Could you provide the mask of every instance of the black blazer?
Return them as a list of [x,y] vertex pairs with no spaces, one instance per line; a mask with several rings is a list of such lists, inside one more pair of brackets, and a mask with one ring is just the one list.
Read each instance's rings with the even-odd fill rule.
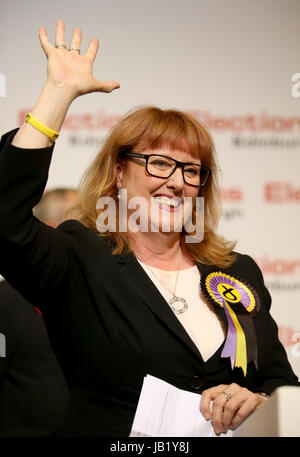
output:
[[[200,393],[205,389],[222,383],[227,384],[235,382],[253,391],[263,391],[269,394],[280,385],[299,385],[287,359],[285,351],[277,336],[277,327],[269,312],[271,298],[264,284],[260,270],[249,256],[238,254],[236,263],[225,272],[245,278],[256,289],[261,301],[261,308],[254,321],[258,347],[258,371],[252,362],[248,363],[247,377],[243,376],[241,369],[232,370],[229,359],[220,357],[223,345],[205,364],[196,347],[162,296],[133,255],[113,256],[103,238],[85,227],[77,221],[67,221],[56,230],[44,225],[32,216],[31,208],[39,201],[45,187],[53,147],[36,150],[23,150],[11,145],[5,135],[0,145],[0,246],[1,250],[0,273],[30,301],[38,304],[43,314],[52,344],[63,368],[71,393],[70,405],[61,434],[72,435],[127,436],[130,432],[144,376],[149,373],[182,389]],[[223,309],[219,307],[215,311],[227,325]],[[201,273],[208,267],[198,264]]]

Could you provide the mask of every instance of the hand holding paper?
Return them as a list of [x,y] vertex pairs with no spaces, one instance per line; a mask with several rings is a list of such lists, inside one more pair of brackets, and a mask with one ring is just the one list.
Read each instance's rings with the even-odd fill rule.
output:
[[[152,437],[212,437],[217,436],[210,421],[206,421],[200,411],[200,405],[201,395],[179,389],[166,382],[147,374],[144,380],[143,387],[141,393],[130,436],[135,437],[147,436]],[[232,432],[230,431],[224,436],[232,436]]]

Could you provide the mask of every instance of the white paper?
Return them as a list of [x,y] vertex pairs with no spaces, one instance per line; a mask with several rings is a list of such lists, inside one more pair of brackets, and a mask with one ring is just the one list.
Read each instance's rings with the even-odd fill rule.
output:
[[[200,405],[201,395],[179,389],[168,383],[150,375],[147,375],[144,380],[130,436],[135,437],[147,436],[152,437],[216,437],[211,421],[205,420],[200,411]],[[222,434],[222,436],[232,436],[232,431],[228,431],[227,434]]]

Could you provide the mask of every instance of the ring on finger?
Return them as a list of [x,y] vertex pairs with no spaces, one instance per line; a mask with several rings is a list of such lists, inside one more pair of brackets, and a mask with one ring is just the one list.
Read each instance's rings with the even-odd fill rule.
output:
[[224,391],[221,393],[224,394],[226,397],[226,402],[228,402],[232,396],[232,394],[228,392]]
[[69,49],[69,51],[77,51],[80,55],[80,48],[74,46],[70,46]]
[[66,49],[67,46],[66,45],[64,42],[60,42],[56,44],[55,47],[61,49]]

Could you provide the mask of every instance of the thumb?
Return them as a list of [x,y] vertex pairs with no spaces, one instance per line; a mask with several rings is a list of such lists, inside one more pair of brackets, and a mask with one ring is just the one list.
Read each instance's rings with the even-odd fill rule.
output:
[[96,91],[109,93],[116,89],[120,88],[120,86],[119,82],[112,80],[108,81],[104,81],[96,80],[96,85],[95,89]]

